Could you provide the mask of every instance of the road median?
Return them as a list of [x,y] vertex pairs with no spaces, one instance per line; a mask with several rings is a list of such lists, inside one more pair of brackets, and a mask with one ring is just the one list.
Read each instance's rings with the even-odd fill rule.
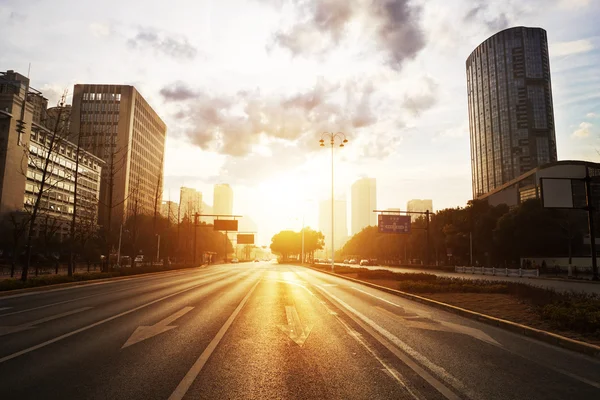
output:
[[557,346],[591,356],[600,359],[600,346],[571,338],[541,329],[535,328],[519,323],[474,311],[468,309],[429,298],[424,295],[419,295],[396,289],[383,285],[356,278],[343,274],[335,273],[311,266],[307,266],[308,268],[331,275],[359,283],[414,301],[441,309],[468,318],[476,320],[529,337]]

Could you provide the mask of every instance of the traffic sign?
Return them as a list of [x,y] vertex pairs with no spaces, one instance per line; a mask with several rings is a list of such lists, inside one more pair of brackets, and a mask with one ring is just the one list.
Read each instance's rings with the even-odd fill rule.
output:
[[411,217],[406,215],[396,215],[378,214],[378,231],[381,233],[397,233],[406,234],[411,232]]
[[214,220],[214,230],[223,231],[238,231],[238,221],[236,220],[220,220],[216,219],[218,220]]

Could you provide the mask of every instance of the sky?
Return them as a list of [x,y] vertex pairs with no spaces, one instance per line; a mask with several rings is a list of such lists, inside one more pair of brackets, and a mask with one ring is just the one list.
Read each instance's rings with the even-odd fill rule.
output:
[[350,142],[334,151],[335,194],[350,201],[350,184],[361,176],[377,178],[377,208],[405,208],[408,199],[431,198],[435,209],[462,206],[472,197],[465,68],[465,60],[478,44],[502,29],[520,25],[544,28],[548,32],[558,158],[600,161],[600,0],[413,0],[174,0],[169,2],[149,0],[92,1],[0,0],[0,70],[13,69],[25,75],[30,67],[31,84],[55,104],[64,90],[72,91],[75,83],[133,84],[167,124],[164,200],[178,201],[180,185],[201,189],[206,203],[211,204],[214,183],[230,183],[234,192],[234,212],[252,217],[258,227],[258,244],[269,245],[271,236],[282,229],[299,229],[303,223],[318,228],[318,202],[331,196],[331,151],[318,146],[322,132],[343,132]]

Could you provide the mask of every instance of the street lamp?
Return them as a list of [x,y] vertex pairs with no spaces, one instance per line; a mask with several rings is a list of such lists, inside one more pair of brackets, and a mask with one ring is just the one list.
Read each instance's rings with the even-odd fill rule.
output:
[[345,134],[341,132],[334,133],[332,132],[324,132],[321,136],[321,138],[319,142],[321,147],[325,147],[325,139],[329,139],[329,143],[331,148],[331,247],[332,251],[331,258],[331,267],[332,273],[334,270],[335,255],[334,232],[334,149],[336,142],[337,138],[340,142],[339,147],[344,147],[348,141]]

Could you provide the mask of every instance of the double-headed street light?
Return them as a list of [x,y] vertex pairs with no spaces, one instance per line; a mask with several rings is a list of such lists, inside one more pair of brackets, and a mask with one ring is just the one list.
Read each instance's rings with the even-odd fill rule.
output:
[[340,143],[338,147],[343,148],[348,141],[345,134],[341,132],[334,133],[332,132],[325,132],[321,135],[320,144],[321,147],[325,147],[325,142],[328,138],[331,149],[331,251],[331,267],[332,273],[334,270],[335,255],[334,232],[334,149],[337,139]]

